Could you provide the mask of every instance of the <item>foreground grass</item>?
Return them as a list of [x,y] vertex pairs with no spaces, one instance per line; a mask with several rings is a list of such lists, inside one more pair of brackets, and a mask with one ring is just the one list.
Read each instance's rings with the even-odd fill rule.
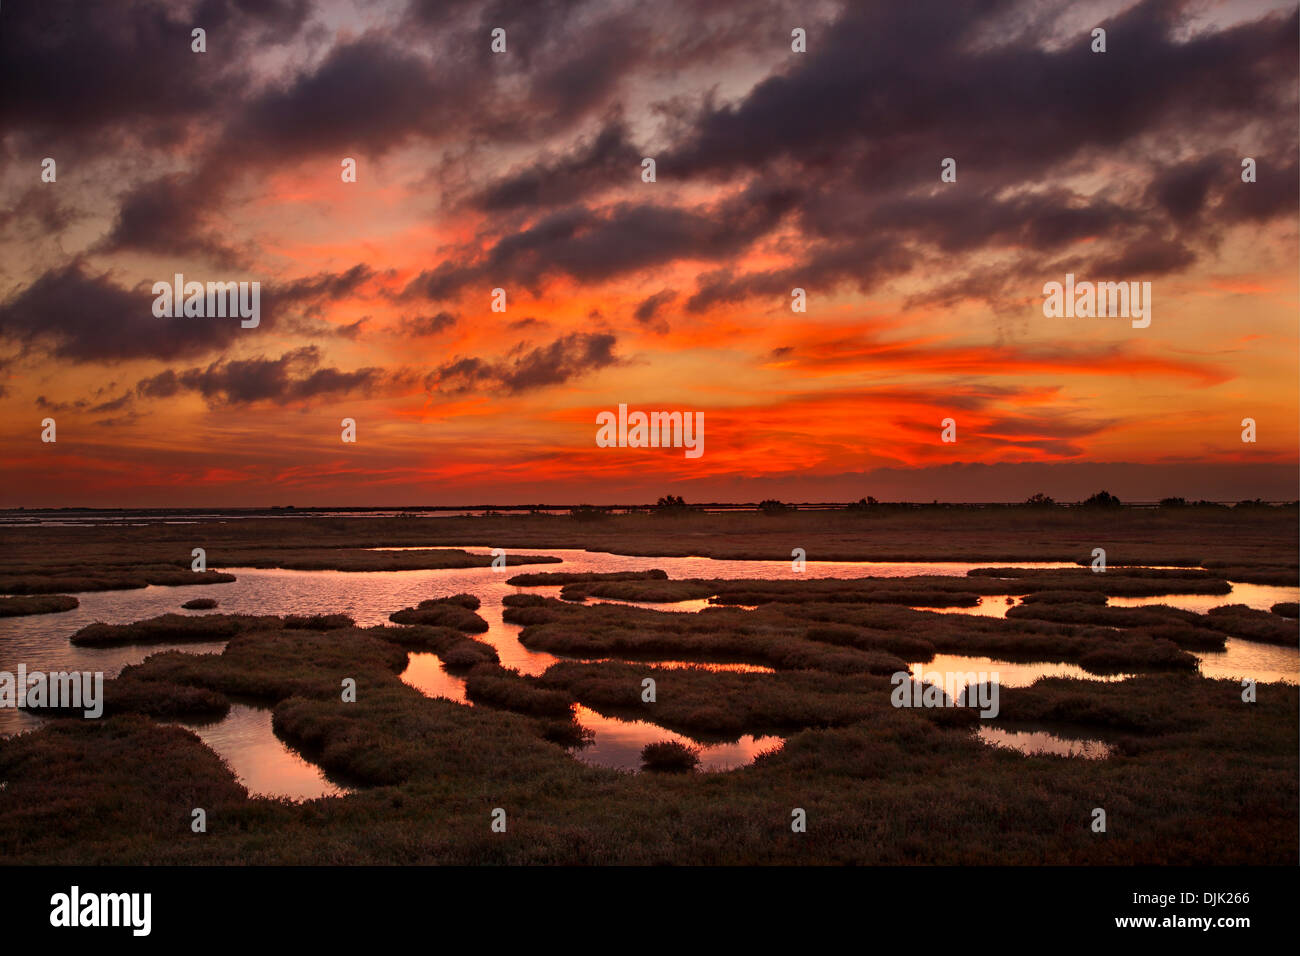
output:
[[[1120,745],[1107,761],[1027,756],[977,743],[966,728],[937,723],[925,713],[880,705],[866,719],[793,733],[782,748],[737,771],[714,774],[625,774],[584,766],[537,733],[537,724],[522,715],[424,697],[395,678],[404,653],[373,629],[321,632],[283,629],[237,636],[223,655],[156,654],[134,676],[166,674],[231,691],[257,691],[274,704],[275,731],[332,771],[364,783],[355,794],[302,803],[248,798],[219,760],[192,734],[130,715],[94,721],[55,721],[39,731],[0,741],[0,855],[18,863],[700,863],[1295,863],[1297,754],[1295,689],[1261,684],[1257,704],[1243,704],[1236,683],[1185,676],[1144,678],[1134,685],[1055,680],[1004,692],[1004,714],[1020,720],[1065,714]],[[660,703],[682,692],[690,675],[663,672]],[[359,681],[356,704],[339,700],[337,679],[346,672]],[[208,833],[192,834],[189,814],[196,805],[208,810]],[[1108,833],[1090,832],[1092,808],[1108,810]],[[792,809],[807,811],[808,833],[790,832]],[[506,810],[507,833],[491,832],[491,813]],[[797,675],[754,675],[789,683]]]
[[[1178,672],[1194,659],[1165,630],[1189,623],[1163,611],[1096,624],[1097,590],[1078,575],[1025,576],[1027,606],[1065,608],[1079,620],[986,619],[835,599],[829,584],[815,600],[795,600],[777,587],[757,611],[724,606],[691,616],[612,605],[581,606],[525,594],[508,600],[508,614],[525,626],[526,644],[586,658],[656,656],[682,660],[748,660],[777,668],[774,674],[720,673],[614,661],[564,661],[534,679],[497,666],[465,631],[440,625],[357,628],[345,620],[206,615],[87,629],[92,644],[225,639],[223,654],[156,653],[105,688],[112,718],[55,720],[0,745],[0,857],[16,863],[553,864],[974,864],[1297,863],[1297,690],[1285,684],[1258,685],[1256,703],[1243,703],[1240,684]],[[981,512],[751,516],[632,516],[588,525],[548,518],[392,521],[233,522],[201,529],[209,554],[236,553],[259,534],[282,549],[425,545],[571,546],[786,559],[795,544],[817,557],[945,557],[978,560],[1084,560],[1092,547],[1104,544],[1114,565],[1122,560],[1287,570],[1294,561],[1294,508],[1178,515]],[[889,673],[940,653],[982,654],[1002,659],[1057,660],[1156,673],[1113,683],[1045,679],[1028,688],[1003,688],[998,721],[1017,726],[1064,722],[1113,746],[1105,761],[1031,756],[983,745],[970,733],[970,711],[896,709],[888,704]],[[197,735],[148,719],[188,696],[192,702],[250,699],[272,709],[275,733],[357,791],[300,804],[250,797]],[[731,773],[629,774],[582,765],[570,753],[573,701],[703,737],[769,730],[787,736],[784,746]],[[193,527],[42,530],[40,547],[0,529],[0,572],[36,574],[73,554],[85,564],[128,552],[141,563],[188,551]],[[464,650],[471,706],[425,697],[398,678],[412,649],[453,657]],[[1222,628],[1261,628],[1261,618],[1227,610]],[[1094,807],[1107,809],[1108,833],[1090,831]],[[190,831],[194,807],[207,810],[208,833]],[[790,832],[794,808],[807,811],[808,833]],[[645,676],[656,679],[656,703],[640,701]],[[505,834],[490,829],[496,807],[508,814]],[[356,681],[356,702],[343,700],[343,681]],[[1199,580],[1243,579],[1219,570]],[[1006,584],[970,576],[974,588]],[[674,584],[647,576],[631,584]],[[1234,635],[1199,621],[1197,630]]]

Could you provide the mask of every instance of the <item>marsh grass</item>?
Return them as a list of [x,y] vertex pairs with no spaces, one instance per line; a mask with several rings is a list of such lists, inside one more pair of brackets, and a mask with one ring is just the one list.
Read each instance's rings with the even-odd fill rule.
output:
[[[1130,628],[944,615],[879,603],[774,602],[754,612],[724,607],[689,616],[521,595],[506,604],[540,643],[639,646],[637,636],[709,659],[757,647],[761,658],[809,656],[815,667],[784,667],[754,687],[730,674],[659,669],[658,709],[642,718],[706,725],[736,707],[750,726],[795,718],[831,721],[791,731],[784,744],[743,768],[719,774],[624,774],[579,763],[546,733],[573,734],[568,721],[425,697],[399,680],[409,647],[439,642],[416,627],[297,629],[263,622],[231,634],[222,654],[164,652],[124,671],[121,679],[175,684],[271,705],[275,732],[332,774],[365,782],[352,794],[297,803],[249,797],[226,766],[193,733],[131,714],[95,721],[63,718],[0,742],[0,858],[15,864],[912,864],[1295,864],[1298,813],[1297,696],[1293,685],[1259,684],[1255,704],[1242,703],[1239,683],[1160,673],[1111,683],[1054,679],[1002,690],[1000,719],[1086,726],[1115,748],[1105,761],[1025,755],[980,743],[966,726],[946,725],[940,711],[889,707],[883,678],[862,670],[859,641],[907,639],[950,653],[983,654],[1001,659],[1082,660],[1096,650],[1131,663],[1146,656],[1192,661],[1179,647]],[[1081,560],[1102,540],[1113,563],[1194,564],[1213,558],[1234,566],[1281,567],[1294,560],[1296,508],[906,509],[873,506],[858,513],[801,511],[782,515],[615,515],[591,524],[540,515],[497,519],[238,521],[203,526],[208,555],[270,539],[289,549],[483,544],[786,559],[794,539],[815,559]],[[194,528],[0,528],[0,575],[33,575],[58,566],[130,568],[189,554]],[[542,677],[547,690],[612,696],[652,665],[562,663]],[[1105,805],[1113,825],[1104,836],[1090,832],[1091,808]],[[489,811],[509,807],[510,834],[490,833]],[[790,833],[790,807],[809,807],[809,832]],[[190,809],[207,808],[209,833],[191,834]],[[357,702],[340,701],[341,678],[357,679]],[[1079,588],[1039,578],[1028,593]],[[860,684],[863,693],[837,692],[837,681]]]
[[416,625],[390,628],[371,628],[369,633],[410,650],[431,652],[437,655],[449,670],[456,671],[471,668],[478,664],[498,662],[497,649],[489,644],[467,636],[464,632],[445,626]]
[[641,754],[643,769],[651,772],[670,773],[689,773],[696,770],[700,762],[700,751],[698,747],[689,746],[678,741],[662,741],[645,745],[642,749]]
[[[106,718],[122,714],[135,714],[158,719],[184,719],[210,721],[222,718],[230,711],[230,702],[225,695],[207,688],[190,686],[166,680],[144,680],[126,676],[106,680],[103,687],[104,704],[102,717]],[[29,712],[42,716],[82,718],[85,707],[71,707],[59,708],[29,708]]]
[[575,605],[554,599],[543,599],[542,605],[508,601],[502,616],[507,622],[525,625],[518,640],[526,647],[577,657],[623,656],[632,658],[755,663],[782,669],[815,669],[833,673],[868,673],[887,674],[908,669],[902,658],[885,651],[839,647],[805,639],[802,626],[783,617],[744,616],[744,612],[723,612],[697,615],[655,611],[610,604]]
[[0,617],[19,616],[62,612],[74,609],[81,603],[75,596],[52,594],[41,594],[25,596],[0,597]]
[[338,629],[351,627],[354,623],[350,617],[341,614],[329,615],[279,617],[268,615],[217,614],[194,616],[169,613],[152,618],[120,625],[96,622],[79,629],[69,639],[74,646],[105,647],[167,643],[199,643],[225,640],[249,631],[284,628],[321,629]]
[[0,568],[0,592],[17,595],[51,594],[61,592],[93,592],[98,591],[141,589],[151,586],[183,586],[225,583],[236,581],[236,575],[215,571],[196,572],[186,569],[140,565],[121,570],[107,568],[88,574],[84,565],[40,567],[28,573],[6,573]]
[[572,695],[548,686],[538,679],[520,674],[517,670],[484,664],[474,667],[466,677],[466,695],[471,701],[530,715],[552,718],[570,718],[573,714],[572,706],[574,699]]
[[1212,608],[1205,617],[1207,627],[1220,630],[1230,635],[1264,643],[1287,646],[1297,646],[1300,631],[1294,621],[1288,621],[1272,613],[1237,604]]
[[[772,674],[722,672],[685,668],[668,669],[617,662],[588,663],[565,661],[552,665],[539,679],[544,686],[557,688],[598,712],[631,720],[646,720],[702,741],[735,740],[745,732],[756,736],[813,728],[839,726],[877,719],[893,708],[889,698],[894,685],[886,678],[868,675],[838,675],[815,671],[784,671]],[[968,708],[926,709],[920,716],[949,725],[970,725],[976,718]],[[653,703],[642,701],[642,679],[649,677],[655,681],[656,699]]]
[[475,612],[479,605],[477,598],[471,595],[461,594],[453,596],[422,601],[417,607],[404,609],[390,614],[389,619],[395,623],[406,625],[422,625],[451,628],[468,633],[482,633],[488,631],[489,626],[486,620]]

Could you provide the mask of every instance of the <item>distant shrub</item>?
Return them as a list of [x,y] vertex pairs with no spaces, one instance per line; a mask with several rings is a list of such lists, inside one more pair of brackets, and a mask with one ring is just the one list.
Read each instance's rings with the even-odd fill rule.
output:
[[659,513],[681,513],[691,510],[690,506],[686,503],[682,497],[670,494],[659,498],[655,506],[655,511]]
[[864,510],[876,506],[880,503],[874,497],[868,496],[847,505],[847,510],[854,511]]
[[1050,507],[1056,505],[1056,501],[1052,498],[1040,492],[1032,495],[1023,503],[1027,506],[1034,507]]
[[1122,504],[1121,500],[1117,497],[1112,495],[1103,489],[1081,503],[1085,506],[1094,507],[1116,507]]

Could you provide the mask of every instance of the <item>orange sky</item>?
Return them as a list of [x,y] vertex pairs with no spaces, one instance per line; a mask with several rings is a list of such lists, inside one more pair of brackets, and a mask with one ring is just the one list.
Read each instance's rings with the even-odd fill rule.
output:
[[[487,52],[488,14],[469,3],[435,31],[415,4],[365,10],[336,2],[274,24],[231,17],[209,29],[210,52],[155,55],[172,73],[172,93],[112,95],[125,61],[188,39],[188,20],[143,3],[134,13],[155,30],[103,26],[103,47],[82,68],[104,91],[30,90],[5,118],[0,326],[0,506],[412,505],[481,502],[637,502],[675,491],[695,500],[914,498],[1017,500],[1038,489],[1065,498],[1102,481],[1123,497],[1295,497],[1298,414],[1295,9],[1284,5],[1109,5],[1077,25],[1064,8],[989,42],[990,24],[962,7],[960,43],[900,13],[770,5],[751,22],[737,10],[679,11],[667,26],[634,5],[594,5],[557,23],[509,22],[506,54]],[[256,330],[224,318],[154,319],[150,285],[180,271],[190,280],[259,280],[264,314]],[[1041,285],[1070,273],[1095,281],[1151,281],[1154,319],[1142,330],[1122,318],[1045,318]],[[597,448],[595,416],[622,403],[634,409],[703,412],[706,450]],[[857,61],[894,45],[941,75],[925,90],[902,60],[866,67]],[[1140,98],[1113,76],[1151,69],[1151,91]],[[1110,60],[1088,50],[1090,28],[1107,25]],[[1178,72],[1241,92],[1208,99]],[[787,26],[806,24],[810,52],[791,53]],[[1084,70],[1098,70],[1075,92],[1048,93]],[[957,156],[957,182],[940,183],[940,158]],[[879,69],[872,94],[854,102],[865,69]],[[53,37],[48,68],[80,40]],[[357,183],[340,181],[341,157],[358,159]],[[1243,156],[1257,157],[1258,182],[1240,182]],[[57,183],[40,182],[42,157],[58,159]],[[657,182],[641,181],[641,157],[657,157]],[[790,311],[793,287],[807,290],[807,312]],[[341,442],[341,419],[356,420],[357,443]],[[1258,441],[1242,443],[1242,418],[1257,421]],[[40,441],[45,418],[57,420],[57,443]],[[682,46],[685,36],[708,37],[713,51]],[[507,311],[490,310],[495,287],[506,289]],[[957,441],[940,441],[943,419],[955,420]],[[1262,70],[1274,55],[1290,73]]]

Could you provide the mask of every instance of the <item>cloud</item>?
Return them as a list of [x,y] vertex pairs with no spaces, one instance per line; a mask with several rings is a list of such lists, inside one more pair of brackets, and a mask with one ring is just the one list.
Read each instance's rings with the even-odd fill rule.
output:
[[[20,342],[27,349],[42,349],[54,358],[79,362],[114,362],[137,358],[168,360],[192,358],[221,350],[298,318],[317,314],[325,304],[354,295],[376,274],[370,267],[361,263],[341,273],[320,273],[290,281],[264,284],[261,289],[261,320],[256,329],[242,329],[239,318],[158,318],[153,315],[152,282],[143,282],[130,289],[119,286],[108,272],[95,273],[83,258],[79,258],[66,265],[50,270],[0,305],[0,337]],[[231,278],[189,275],[186,281],[226,281]],[[172,275],[158,277],[171,283]]]
[[515,393],[563,383],[601,369],[619,364],[623,361],[614,354],[615,336],[607,333],[573,333],[557,339],[545,346],[522,350],[512,359],[492,363],[478,358],[458,358],[442,365],[428,375],[425,385],[431,390],[453,393],[497,390]]
[[272,359],[263,357],[239,360],[224,360],[178,372],[171,369],[140,381],[134,392],[142,398],[159,399],[171,398],[183,391],[197,392],[213,407],[265,403],[284,405],[319,398],[340,398],[359,392],[367,394],[393,386],[402,380],[402,376],[379,368],[363,368],[348,372],[332,367],[321,367],[319,347],[304,346]]
[[637,305],[634,311],[634,318],[641,324],[653,329],[661,334],[666,334],[669,330],[668,323],[659,317],[660,311],[677,298],[678,294],[675,290],[665,289],[646,298]]
[[458,320],[457,316],[444,310],[435,314],[405,317],[401,320],[400,329],[403,335],[419,337],[437,335],[452,327]]
[[[0,104],[0,128],[42,141],[47,148],[57,142],[80,152],[96,139],[125,133],[152,144],[179,145],[190,126],[238,101],[249,79],[238,65],[245,60],[228,52],[290,41],[304,23],[309,5],[303,0],[275,0],[254,4],[222,0],[206,0],[190,11],[152,0],[137,0],[130,4],[88,4],[73,0],[43,0],[37,3],[10,3],[4,10],[4,29],[0,33],[0,83],[7,92]],[[192,53],[190,31],[196,24],[208,31],[208,54]]]
[[697,209],[681,209],[648,202],[621,202],[600,211],[575,206],[549,213],[530,226],[498,240],[486,253],[474,260],[449,261],[416,277],[405,290],[406,296],[423,296],[435,301],[447,299],[474,284],[535,286],[546,276],[563,275],[580,282],[600,282],[680,259],[724,259],[741,253],[759,237],[769,232],[792,209],[794,197],[789,191],[754,187],[737,196]]

